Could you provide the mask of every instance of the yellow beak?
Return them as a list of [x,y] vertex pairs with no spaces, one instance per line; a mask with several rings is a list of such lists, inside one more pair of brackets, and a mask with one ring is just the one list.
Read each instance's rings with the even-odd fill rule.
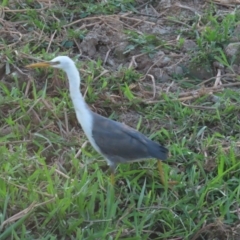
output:
[[36,67],[43,68],[50,67],[51,65],[51,63],[49,62],[37,62],[39,63],[35,63],[24,66],[27,68],[38,68]]

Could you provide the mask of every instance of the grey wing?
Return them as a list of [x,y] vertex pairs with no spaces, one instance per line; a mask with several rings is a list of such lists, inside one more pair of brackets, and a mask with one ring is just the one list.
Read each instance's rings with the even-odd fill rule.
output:
[[146,158],[158,158],[162,160],[166,160],[168,152],[167,149],[156,143],[152,141],[139,132],[123,124],[111,120],[101,116],[97,114],[94,114],[93,137],[96,143],[99,147],[103,155],[111,161],[117,163],[138,160]]

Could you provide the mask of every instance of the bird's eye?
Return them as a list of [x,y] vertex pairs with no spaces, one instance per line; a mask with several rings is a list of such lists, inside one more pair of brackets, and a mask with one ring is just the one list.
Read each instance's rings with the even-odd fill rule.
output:
[[60,61],[55,61],[53,62],[49,62],[52,63],[50,64],[54,66],[55,65],[59,65],[60,63]]

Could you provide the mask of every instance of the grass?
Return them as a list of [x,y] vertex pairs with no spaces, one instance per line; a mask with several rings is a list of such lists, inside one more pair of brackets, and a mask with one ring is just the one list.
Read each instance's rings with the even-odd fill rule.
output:
[[[186,101],[182,99],[193,91],[199,91],[202,80],[179,78],[174,80],[175,91],[166,91],[173,84],[156,82],[156,97],[152,100],[153,91],[152,82],[147,82],[143,73],[125,66],[115,69],[105,66],[104,59],[98,58],[91,59],[79,53],[77,43],[85,38],[91,26],[80,29],[82,25],[63,27],[70,22],[87,17],[90,25],[94,16],[114,14],[131,10],[138,12],[140,2],[134,1],[72,1],[66,3],[61,1],[54,5],[40,5],[34,1],[18,2],[12,6],[9,0],[2,3],[5,21],[10,24],[9,32],[0,36],[1,57],[4,69],[3,75],[0,68],[0,234],[0,239],[112,239],[116,240],[159,239],[238,239],[237,231],[240,187],[239,156],[239,113],[240,96],[237,88],[226,87],[221,91],[214,90],[212,95],[207,91]],[[48,60],[60,54],[72,56],[75,60],[83,78],[81,91],[86,94],[86,100],[94,111],[116,120],[129,113],[123,121],[169,148],[171,155],[164,166],[166,180],[173,180],[179,183],[171,188],[162,186],[158,174],[156,160],[152,160],[133,164],[120,165],[117,170],[116,184],[113,188],[110,183],[110,173],[105,161],[91,147],[77,122],[72,104],[69,96],[65,74],[55,70],[46,70],[26,71],[23,66],[38,59]],[[226,67],[232,68],[231,60],[226,57],[223,50],[238,22],[238,14],[229,14],[219,17],[213,14],[216,6],[211,5],[203,15],[202,22],[206,28],[196,29],[198,18],[185,18],[185,26],[193,22],[191,29],[181,31],[177,26],[175,33],[182,35],[176,45],[157,35],[147,33],[141,34],[135,29],[124,29],[129,44],[124,53],[133,56],[144,54],[151,59],[160,46],[168,51],[180,52],[185,39],[190,38],[197,43],[197,51],[189,53],[193,64],[202,64],[217,60]],[[180,15],[169,22],[170,27],[182,20]],[[16,31],[14,23],[23,20],[23,25]],[[5,69],[10,69],[10,74],[5,74]],[[214,102],[209,98],[214,95]],[[208,81],[205,87],[211,86]],[[238,76],[233,76],[238,82]]]

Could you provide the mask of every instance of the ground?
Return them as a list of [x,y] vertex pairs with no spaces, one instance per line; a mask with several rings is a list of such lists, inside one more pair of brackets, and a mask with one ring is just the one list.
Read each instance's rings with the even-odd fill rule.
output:
[[[239,56],[240,36],[238,0],[225,0],[145,1],[141,0],[55,1],[47,0],[31,1],[3,0],[0,6],[0,204],[0,239],[149,239],[234,240],[240,238],[239,214],[240,174],[239,170],[240,102],[239,86],[240,60]],[[170,153],[168,160],[164,164],[165,180],[175,181],[175,185],[163,186],[159,178],[155,159],[136,163],[119,165],[117,169],[115,186],[111,186],[109,169],[104,159],[93,150],[76,119],[74,109],[69,96],[67,79],[62,71],[50,69],[26,69],[25,65],[41,60],[49,60],[59,55],[67,55],[74,59],[82,77],[81,91],[91,109],[95,112],[126,124],[140,131],[168,148]]]

